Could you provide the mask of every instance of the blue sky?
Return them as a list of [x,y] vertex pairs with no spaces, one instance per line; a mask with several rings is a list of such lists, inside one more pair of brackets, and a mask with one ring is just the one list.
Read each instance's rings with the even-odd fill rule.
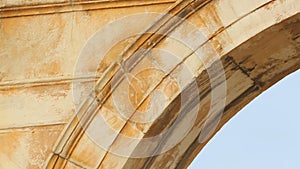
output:
[[207,145],[200,153],[190,166],[189,169],[300,169],[300,81],[300,69],[285,78],[256,98],[227,123]]

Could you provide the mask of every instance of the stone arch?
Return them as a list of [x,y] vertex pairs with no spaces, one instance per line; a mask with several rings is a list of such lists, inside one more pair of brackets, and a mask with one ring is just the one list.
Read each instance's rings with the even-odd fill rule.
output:
[[[175,5],[168,13],[185,19],[198,27],[204,35],[205,39],[202,44],[196,44],[204,55],[208,56],[206,61],[214,65],[214,60],[210,60],[211,49],[219,55],[225,71],[226,81],[221,81],[217,84],[226,83],[227,87],[226,103],[223,115],[217,128],[218,130],[243,107],[258,95],[284,77],[300,68],[299,45],[299,8],[294,1],[265,1],[261,0],[250,2],[245,1],[243,5],[237,2],[221,0],[217,1],[182,1]],[[207,91],[202,95],[195,92],[189,88],[188,82],[185,89],[191,96],[187,102],[187,107],[193,108],[193,98],[200,95],[202,103],[199,110],[197,118],[192,128],[175,147],[164,153],[145,158],[138,158],[122,157],[97,147],[85,133],[97,115],[93,112],[99,113],[109,119],[111,115],[119,116],[113,112],[108,114],[107,111],[114,111],[114,108],[107,110],[111,105],[110,95],[111,87],[111,77],[118,75],[121,64],[114,64],[108,68],[94,95],[83,105],[83,112],[74,118],[58,143],[55,152],[49,161],[47,168],[53,168],[70,167],[79,168],[83,167],[91,168],[185,168],[208,141],[199,142],[198,136],[204,130],[203,121],[207,114],[210,101],[210,91],[218,89],[218,86],[210,86],[209,76],[194,51],[183,49],[174,52],[183,58],[181,64],[188,65],[199,86],[200,91]],[[183,90],[178,93],[174,90],[170,97],[170,101],[165,108],[152,123],[139,126],[129,120],[120,119],[110,122],[113,127],[116,121],[119,125],[115,126],[119,133],[139,138],[149,137],[163,130],[169,125],[173,124],[175,119],[182,113],[177,106],[180,105],[180,94]],[[131,47],[125,53],[128,64],[139,62],[136,55],[131,55],[137,50],[141,48],[151,49],[155,47],[161,49],[167,48],[175,44],[166,37],[155,34],[146,34],[137,39]],[[157,29],[154,31],[178,32],[183,35],[187,33],[185,27],[180,27],[179,21],[166,16],[154,24],[150,29]],[[187,122],[183,120],[189,116],[185,115],[167,138],[155,144],[159,148],[176,136],[176,132],[181,130],[180,126]],[[212,116],[205,129],[216,131],[210,128],[217,116]],[[133,152],[142,150],[145,145],[136,144]],[[118,142],[118,135],[116,135],[111,146],[123,145]],[[94,111],[84,108],[87,105],[94,107]],[[106,108],[102,110],[98,106],[107,103]],[[164,76],[158,78],[164,81]],[[93,160],[86,159],[88,156]],[[79,126],[79,121],[83,122]],[[148,41],[153,43],[144,43]]]
[[[171,0],[149,1],[73,1],[65,1],[49,0],[50,3],[37,1],[21,4],[17,1],[1,2],[0,23],[1,46],[6,50],[0,49],[1,63],[0,81],[1,99],[6,100],[1,106],[5,119],[1,121],[1,143],[11,142],[13,149],[0,147],[4,152],[9,152],[10,156],[0,153],[1,160],[6,167],[17,168],[21,166],[32,168],[39,168],[44,159],[49,156],[46,168],[186,168],[211,137],[232,117],[243,107],[263,91],[300,67],[299,47],[299,6],[295,0],[213,0],[175,1]],[[152,6],[152,11],[164,11],[171,3],[173,4],[161,18],[145,20],[143,26],[148,27],[151,33],[140,35],[119,44],[107,55],[103,69],[89,67],[93,71],[98,71],[101,76],[95,89],[81,107],[74,119],[69,118],[73,110],[70,88],[72,81],[79,81],[85,83],[94,83],[95,77],[84,76],[80,77],[71,76],[79,48],[85,43],[80,39],[87,39],[90,30],[94,31],[108,23],[105,19],[94,24],[89,24],[100,16],[112,20],[129,13],[133,14],[148,11],[143,6]],[[138,80],[143,79],[147,85],[140,87],[135,79],[131,79],[131,88],[145,89],[146,94],[140,94],[141,90],[136,90],[135,96],[137,101],[131,100],[142,111],[149,109],[150,97],[154,98],[155,90],[161,90],[166,98],[162,107],[151,122],[140,124],[132,119],[136,114],[136,110],[128,116],[119,113],[112,97],[115,89],[119,87],[119,83],[126,74],[124,70],[135,71]],[[211,92],[219,90],[223,83],[227,85],[226,96],[217,97],[217,102],[226,99],[223,113],[218,107],[208,116],[212,100]],[[153,58],[162,63],[169,72],[149,70],[143,71],[142,67],[153,67],[153,63],[143,59],[142,55],[153,50]],[[104,136],[97,141],[97,121],[100,117],[106,119],[106,123],[114,129],[115,133],[103,132]],[[226,79],[219,79],[218,73],[214,78],[209,76],[208,70],[213,71],[218,67],[216,60],[221,61]],[[170,126],[175,126],[167,134],[148,144],[143,144],[140,140],[154,136],[171,128]],[[170,52],[179,59],[174,62],[163,62],[168,55],[161,53],[155,53],[155,50]],[[52,151],[49,150],[66,122],[70,122]],[[195,48],[190,48],[173,40],[171,35],[185,39],[188,44]],[[9,156],[18,157],[25,152],[28,156],[16,165]],[[121,150],[125,147],[129,156],[118,156],[113,150]],[[121,135],[139,139],[132,142],[122,142]],[[152,156],[137,158],[136,154],[143,152],[152,152]],[[98,143],[108,138],[108,149],[102,148]],[[186,22],[195,26],[202,36],[187,26]],[[168,151],[158,153],[171,143],[175,144]],[[197,82],[197,90],[191,85],[193,81]],[[188,68],[189,74],[184,73],[184,66]],[[119,105],[130,103],[125,99]],[[190,112],[196,112],[197,117],[191,116]],[[178,137],[180,142],[171,142]],[[183,129],[190,125],[188,132]],[[122,58],[115,57],[122,53]],[[114,78],[118,83],[112,84]],[[123,29],[131,29],[129,25]],[[141,49],[142,53],[135,54]],[[200,109],[193,109],[198,105]],[[215,131],[214,124],[218,125]],[[46,53],[41,54],[40,49]],[[174,77],[179,78],[173,82]],[[200,101],[196,99],[199,95]],[[71,17],[72,22],[68,22]],[[202,61],[198,55],[202,56]]]

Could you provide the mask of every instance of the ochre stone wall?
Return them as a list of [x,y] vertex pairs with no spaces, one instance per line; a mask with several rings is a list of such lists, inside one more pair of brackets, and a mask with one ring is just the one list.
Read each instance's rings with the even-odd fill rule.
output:
[[[68,1],[62,0],[33,1],[15,0],[1,0],[0,6],[0,168],[135,168],[186,168],[214,134],[233,116],[254,98],[275,83],[300,67],[300,45],[299,41],[300,29],[300,7],[297,0],[198,0],[194,1],[154,0],[139,1],[79,0]],[[105,129],[98,120],[105,119],[105,125],[114,130]],[[104,52],[107,44],[110,49]],[[104,56],[99,60],[100,53]],[[161,91],[162,97],[156,91]]]

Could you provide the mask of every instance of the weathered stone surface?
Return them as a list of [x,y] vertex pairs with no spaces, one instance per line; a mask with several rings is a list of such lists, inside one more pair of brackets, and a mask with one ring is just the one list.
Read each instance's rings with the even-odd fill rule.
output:
[[[0,2],[0,143],[0,147],[0,168],[161,168],[186,168],[207,142],[221,127],[243,107],[262,92],[275,83],[300,67],[300,49],[299,36],[300,24],[299,5],[295,5],[298,0],[252,0],[215,0],[177,1],[167,0],[151,1],[95,1],[91,0],[77,1],[52,0],[42,1],[38,0],[30,1],[14,0]],[[130,15],[140,16],[142,21],[122,23],[122,28],[113,28],[101,36],[110,37],[102,42],[89,43],[99,30],[114,22],[122,22],[118,19]],[[120,40],[105,53],[102,47],[114,40],[115,34]],[[134,33],[140,29],[148,32],[127,37],[121,32]],[[104,53],[103,60],[97,60],[98,53]],[[163,12],[164,15],[149,14],[150,12]],[[94,46],[85,50],[85,44]],[[176,17],[185,18],[184,23]],[[141,13],[149,15],[144,19]],[[88,57],[82,59],[82,53]]]
[[24,128],[14,129],[0,130],[0,144],[1,142],[0,151],[0,160],[1,158],[0,168],[41,168],[45,166],[45,162],[51,154],[51,150],[55,143],[56,139],[59,135],[64,126],[62,125],[54,125],[50,126],[41,126]]

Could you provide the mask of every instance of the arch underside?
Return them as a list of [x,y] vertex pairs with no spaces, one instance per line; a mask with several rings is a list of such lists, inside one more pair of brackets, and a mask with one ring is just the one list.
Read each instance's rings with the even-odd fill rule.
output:
[[[278,0],[272,1],[262,0],[240,3],[223,0],[213,1],[197,0],[195,1],[179,1],[167,9],[167,14],[158,20],[152,20],[144,26],[155,32],[133,37],[129,42],[117,44],[104,58],[104,62],[99,64],[106,69],[94,68],[100,75],[95,91],[85,100],[74,118],[69,118],[66,126],[56,144],[52,146],[53,152],[47,156],[46,168],[165,168],[187,168],[188,166],[209,140],[221,127],[253,99],[261,93],[289,74],[300,68],[300,18],[298,0]],[[124,64],[129,71],[140,73],[141,67],[154,66],[141,59],[142,55],[136,55],[135,51],[141,49],[148,49],[144,52],[150,52],[154,49],[159,50],[167,50],[180,59],[177,62],[170,64],[167,72],[155,75],[153,82],[147,86],[137,109],[147,107],[149,103],[146,98],[155,97],[154,90],[159,88],[171,78],[177,77],[182,85],[179,89],[168,88],[168,98],[164,107],[157,112],[157,117],[150,122],[141,124],[129,118],[135,117],[135,110],[128,119],[122,117],[113,103],[113,93],[123,85],[113,85],[111,80],[117,76],[122,84],[122,79],[126,74],[122,70]],[[103,117],[116,133],[106,136],[112,139],[108,149],[102,149],[87,131],[96,131],[100,129],[94,123],[98,117]],[[182,17],[201,31],[204,39],[196,40],[194,44],[196,50],[189,48],[168,37],[179,34],[184,39],[188,34],[197,37],[198,35],[174,16]],[[153,137],[169,129],[168,134],[164,135],[153,143],[153,147],[149,148],[140,141],[128,145],[122,141],[121,135],[140,139]],[[216,98],[220,102],[225,99],[225,106],[211,111],[212,92],[221,90],[226,85],[226,94]],[[125,157],[113,152],[119,147],[130,147],[126,150],[133,156]],[[166,152],[158,153],[178,137],[182,137],[179,142]],[[136,158],[136,154],[146,150],[152,152],[153,156]],[[191,120],[195,120],[188,132],[178,136]],[[191,76],[187,78],[181,75],[184,66],[189,68]],[[218,67],[221,62],[224,70],[215,73],[213,78],[209,72],[213,72]],[[122,52],[121,64],[115,62]],[[198,139],[200,135],[208,136],[202,141]],[[152,54],[158,60],[164,56]],[[197,116],[193,117],[192,113],[196,107]],[[192,84],[193,81],[197,82],[197,91]],[[189,95],[182,100],[182,94]],[[223,75],[227,79],[217,78]],[[123,103],[121,99],[120,104],[126,104],[128,100]],[[142,76],[150,76],[151,72]],[[95,83],[94,79],[87,83]],[[199,60],[199,54],[204,56]],[[194,99],[199,97],[201,101]]]

